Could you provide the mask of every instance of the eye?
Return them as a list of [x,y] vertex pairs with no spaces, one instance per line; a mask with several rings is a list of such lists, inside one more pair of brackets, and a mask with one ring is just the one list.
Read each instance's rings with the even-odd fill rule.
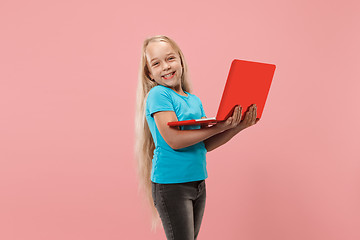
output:
[[157,62],[152,65],[154,66],[158,64],[158,63]]
[[174,57],[170,57],[169,59],[174,59]]

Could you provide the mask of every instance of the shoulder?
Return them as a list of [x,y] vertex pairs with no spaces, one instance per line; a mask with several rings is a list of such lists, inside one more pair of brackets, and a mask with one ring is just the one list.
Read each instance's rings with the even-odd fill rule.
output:
[[201,103],[201,101],[199,97],[194,94],[187,92],[187,94],[189,94],[192,98]]
[[154,87],[149,91],[149,92],[146,98],[146,111],[147,115],[151,115],[156,112],[161,111],[174,111],[173,102],[172,98],[168,91],[166,87],[159,85]]
[[163,104],[167,102],[172,102],[172,98],[170,93],[169,92],[168,88],[161,85],[158,85],[150,89],[146,98],[146,104]]
[[168,88],[161,85],[158,85],[154,87],[149,91],[148,95],[150,96],[153,95],[162,95],[169,96],[169,92]]

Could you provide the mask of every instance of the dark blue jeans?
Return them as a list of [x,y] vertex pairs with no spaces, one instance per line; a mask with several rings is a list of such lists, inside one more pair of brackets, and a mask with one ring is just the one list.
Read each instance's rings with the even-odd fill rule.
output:
[[206,196],[206,189],[205,180],[200,181],[171,184],[160,184],[152,182],[152,194],[155,206],[159,213],[166,236],[168,240],[196,240],[199,233],[202,220],[205,208]]

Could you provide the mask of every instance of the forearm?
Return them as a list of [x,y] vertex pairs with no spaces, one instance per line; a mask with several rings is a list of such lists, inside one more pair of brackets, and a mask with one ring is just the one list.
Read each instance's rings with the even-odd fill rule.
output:
[[220,129],[214,126],[214,127],[205,128],[201,129],[187,130],[173,130],[176,131],[176,132],[170,144],[173,149],[177,149],[184,148],[205,140],[211,137],[221,133],[223,130]]
[[238,133],[242,130],[240,129],[239,129],[234,128],[230,129],[215,135],[209,138],[204,141],[205,145],[206,148],[208,152],[213,150],[228,142],[231,139]]

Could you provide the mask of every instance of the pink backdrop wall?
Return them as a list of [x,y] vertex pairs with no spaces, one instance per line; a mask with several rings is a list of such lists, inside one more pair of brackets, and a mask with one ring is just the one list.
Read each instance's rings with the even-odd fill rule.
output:
[[296,240],[360,240],[359,224],[360,220],[360,155],[356,148],[359,144],[360,58],[359,1],[276,0],[272,1],[137,1],[125,3],[118,1],[3,1],[0,6],[0,240],[119,239],[165,239],[162,227],[155,234],[150,231],[149,214],[139,199],[133,159],[135,93],[142,40],[153,35],[164,34],[174,39],[181,47],[189,64],[195,94],[202,100],[207,116],[215,116],[231,61],[235,58],[277,64],[276,70],[262,119],[258,124],[243,131],[228,143],[208,155],[207,204],[199,239]]

